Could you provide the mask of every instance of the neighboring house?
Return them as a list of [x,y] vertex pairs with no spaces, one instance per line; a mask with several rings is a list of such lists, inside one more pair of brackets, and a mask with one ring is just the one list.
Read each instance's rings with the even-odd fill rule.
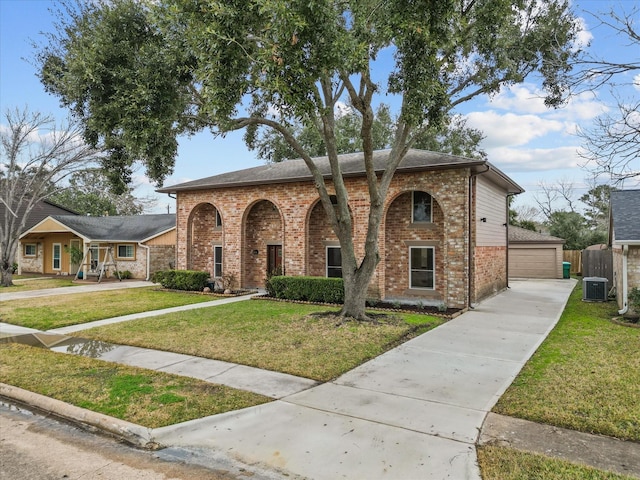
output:
[[[523,189],[485,160],[477,160],[418,150],[410,150],[400,165],[391,183],[385,203],[379,238],[380,259],[368,292],[369,297],[462,308],[476,302],[507,287],[507,195],[522,193]],[[209,271],[214,278],[224,275],[234,278],[236,287],[262,287],[269,272],[282,272],[287,275],[341,276],[341,255],[339,243],[328,221],[310,174],[303,160],[292,160],[219,175],[160,189],[164,193],[175,194],[177,199],[177,268]],[[340,155],[353,223],[353,236],[357,255],[363,255],[369,208],[369,200],[362,153]],[[327,180],[329,192],[333,194],[328,158],[322,157],[314,160]],[[382,173],[389,151],[376,151],[374,155],[375,170]]]
[[523,278],[563,278],[563,246],[566,240],[526,229],[509,225],[509,276]]
[[611,196],[609,242],[613,252],[613,260],[614,282],[620,314],[625,314],[629,308],[628,295],[633,287],[640,288],[640,190],[613,190]]
[[[102,217],[55,215],[47,217],[23,233],[20,238],[19,273],[33,273],[67,275],[75,275],[79,268],[88,274],[96,271],[104,260],[109,246],[119,271],[131,271],[133,278],[147,279],[156,271],[170,268],[175,264],[176,218],[174,214],[113,216]],[[80,264],[71,264],[70,247],[75,247],[85,253],[85,261]]]
[[[23,229],[20,233],[22,233],[38,223],[48,216],[53,215],[78,215],[75,211],[68,209],[48,200],[41,200],[36,203],[27,217],[25,225]],[[0,221],[3,226],[4,224],[5,215],[12,215],[1,201],[0,203]],[[20,217],[24,217],[24,208],[14,212]]]

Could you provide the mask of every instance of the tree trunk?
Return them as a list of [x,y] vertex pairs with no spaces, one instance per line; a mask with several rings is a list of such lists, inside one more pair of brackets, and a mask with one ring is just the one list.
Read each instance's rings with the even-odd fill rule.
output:
[[365,312],[368,287],[372,277],[373,269],[369,272],[361,268],[344,278],[344,282],[345,294],[343,307],[339,315],[344,318],[353,318],[357,320],[369,320]]
[[12,281],[13,273],[13,265],[9,262],[3,260],[0,270],[0,285],[4,287],[8,287],[14,285]]

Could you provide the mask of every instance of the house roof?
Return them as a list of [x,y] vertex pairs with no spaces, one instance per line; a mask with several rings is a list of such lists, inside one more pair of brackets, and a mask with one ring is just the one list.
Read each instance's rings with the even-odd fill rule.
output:
[[640,190],[617,190],[611,192],[611,216],[615,243],[619,243],[640,242]]
[[[53,215],[49,217],[62,226],[88,241],[121,242],[141,242],[151,239],[176,227],[176,214],[156,214],[151,215],[111,216],[104,217],[57,215]],[[29,235],[29,231],[22,236]]]
[[[297,182],[302,181],[312,181],[312,176],[303,159],[295,159],[221,174],[163,188],[156,190],[162,193],[176,193],[180,191],[211,189],[256,185]],[[502,172],[485,160],[473,159],[423,150],[410,149],[405,156],[397,169],[397,173],[406,172],[466,168],[471,168],[474,172],[489,175],[495,183],[502,185],[511,193],[523,193],[523,189]],[[344,177],[356,177],[365,175],[365,171],[362,152],[338,155]],[[390,150],[380,150],[373,153],[373,161],[376,172],[384,172]],[[329,159],[325,156],[313,158],[324,178],[331,178]]]
[[534,231],[511,225],[509,225],[508,234],[508,239],[509,243],[555,243],[553,244],[561,243],[565,244],[565,240],[558,237],[553,236],[540,233]]
[[[47,217],[51,215],[78,215],[75,211],[67,208],[45,199],[35,203],[26,220],[23,232],[29,229],[40,222]],[[6,206],[0,202],[0,219],[4,219],[8,212]],[[24,216],[25,211],[24,206],[18,209],[16,213],[20,217]]]

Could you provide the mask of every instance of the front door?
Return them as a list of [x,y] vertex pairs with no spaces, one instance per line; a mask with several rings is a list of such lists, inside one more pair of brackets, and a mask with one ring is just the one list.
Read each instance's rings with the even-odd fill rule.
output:
[[267,248],[268,259],[267,260],[267,275],[279,275],[283,274],[282,267],[282,245],[268,245]]

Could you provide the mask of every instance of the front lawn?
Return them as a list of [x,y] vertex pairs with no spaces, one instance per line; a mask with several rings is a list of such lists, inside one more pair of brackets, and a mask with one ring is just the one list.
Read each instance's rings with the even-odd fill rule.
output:
[[0,302],[0,321],[31,328],[42,330],[46,330],[113,317],[214,300],[218,297],[193,293],[165,291],[155,287],[141,287],[143,288],[126,289],[42,297],[30,299],[26,302],[22,300]]
[[538,454],[523,452],[508,448],[489,445],[478,447],[478,460],[482,473],[483,480],[632,480],[632,477],[595,469],[588,466],[575,464],[564,460],[554,459]]
[[156,428],[268,402],[269,398],[256,394],[181,376],[115,364],[94,359],[53,352],[45,349],[16,344],[0,344],[0,382],[15,386],[78,406],[151,428]]
[[327,311],[327,307],[261,300],[251,300],[100,327],[81,332],[83,337],[119,344],[131,345],[192,355],[247,365],[323,381],[328,381],[395,346],[442,323],[442,319],[423,315],[394,313],[394,318],[382,318],[378,324],[349,321],[339,326],[335,317],[319,314]]
[[585,432],[606,435],[640,442],[640,329],[613,324],[610,320],[616,313],[617,308],[615,302],[601,303],[582,302],[582,282],[579,282],[572,294],[558,324],[496,405],[493,412]]
[[8,293],[28,291],[71,286],[76,286],[79,284],[73,283],[73,276],[50,278],[29,277],[23,276],[20,277],[14,276],[13,281],[14,285],[9,287],[0,287],[0,293]]

